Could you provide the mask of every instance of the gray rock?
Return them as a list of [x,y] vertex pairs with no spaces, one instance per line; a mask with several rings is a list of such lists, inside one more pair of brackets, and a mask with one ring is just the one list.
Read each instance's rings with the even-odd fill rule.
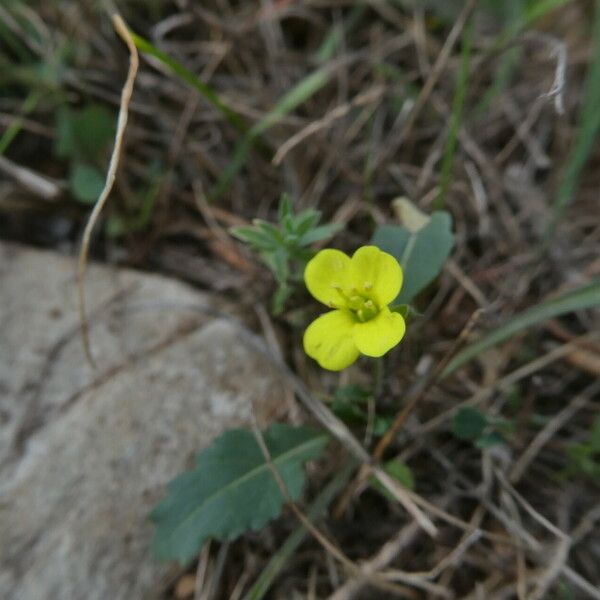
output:
[[78,331],[75,298],[75,259],[0,244],[0,597],[7,600],[146,599],[159,598],[178,567],[153,562],[149,550],[152,528],[146,517],[153,504],[163,496],[165,483],[189,464],[193,455],[226,428],[247,422],[254,403],[262,421],[281,413],[284,394],[276,373],[240,332],[233,320],[215,316],[215,308],[228,311],[223,302],[162,277],[97,266],[88,269],[87,285],[92,345],[98,367],[95,371],[86,363]]

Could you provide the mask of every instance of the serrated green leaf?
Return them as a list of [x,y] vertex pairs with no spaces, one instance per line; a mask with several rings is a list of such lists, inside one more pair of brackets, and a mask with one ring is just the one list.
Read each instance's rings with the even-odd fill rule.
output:
[[459,438],[465,440],[474,440],[480,437],[488,424],[487,418],[478,410],[472,407],[464,407],[457,412],[453,418],[452,427],[453,433]]
[[431,215],[429,223],[414,233],[403,226],[386,225],[378,227],[372,239],[371,243],[394,256],[403,267],[404,275],[404,283],[399,295],[392,304],[399,304],[408,303],[438,275],[447,259],[454,244],[454,237],[451,229],[452,223],[450,214],[444,211],[437,211]]
[[105,184],[105,176],[94,167],[81,163],[75,163],[72,168],[70,175],[69,184],[70,189],[76,199],[83,203],[92,204],[96,202]]
[[[280,514],[285,500],[267,464],[252,432],[245,429],[234,429],[224,433],[209,447],[198,454],[195,468],[175,478],[168,486],[169,493],[166,499],[156,506],[150,516],[156,526],[153,549],[156,558],[164,560],[177,560],[184,565],[196,556],[206,539],[211,537],[221,540],[234,539],[248,529],[257,530]],[[300,496],[305,478],[302,466],[306,461],[317,458],[323,450],[328,440],[327,436],[308,428],[274,424],[263,436],[274,463],[294,501]]]

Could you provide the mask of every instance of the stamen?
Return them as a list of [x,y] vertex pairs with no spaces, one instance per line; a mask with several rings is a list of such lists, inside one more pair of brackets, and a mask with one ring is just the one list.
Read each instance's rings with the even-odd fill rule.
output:
[[373,287],[373,283],[371,282],[365,282],[363,285],[363,287],[365,291],[369,291]]
[[364,304],[365,308],[369,309],[373,309],[375,306],[372,300],[366,300]]

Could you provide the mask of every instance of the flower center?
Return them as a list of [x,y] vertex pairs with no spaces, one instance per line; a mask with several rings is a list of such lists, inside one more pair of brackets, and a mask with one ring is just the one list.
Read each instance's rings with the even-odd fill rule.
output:
[[[351,311],[360,322],[366,322],[371,320],[379,313],[379,309],[375,303],[369,298],[361,294],[359,294],[356,288],[352,288],[348,294],[339,286],[333,286],[341,297],[347,309]],[[366,292],[373,286],[365,282],[363,287]]]

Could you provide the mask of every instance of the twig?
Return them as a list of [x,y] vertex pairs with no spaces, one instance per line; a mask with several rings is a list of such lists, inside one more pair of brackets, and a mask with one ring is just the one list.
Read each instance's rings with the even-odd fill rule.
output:
[[85,353],[90,364],[95,367],[95,363],[91,352],[84,291],[84,281],[90,242],[93,229],[105,205],[114,183],[118,166],[125,129],[127,124],[129,103],[133,92],[133,87],[139,64],[139,59],[136,47],[125,23],[120,15],[114,13],[112,20],[114,28],[126,44],[130,54],[130,63],[126,81],[122,90],[114,147],[110,160],[108,171],[104,187],[94,207],[84,230],[78,262],[78,275],[77,280],[80,329]]
[[328,127],[332,123],[336,120],[343,117],[354,108],[368,104],[377,100],[383,95],[384,88],[380,86],[357,95],[352,101],[339,106],[333,109],[322,118],[311,123],[295,134],[280,146],[273,158],[271,162],[276,166],[280,165],[284,157],[297,145],[321,129]]

